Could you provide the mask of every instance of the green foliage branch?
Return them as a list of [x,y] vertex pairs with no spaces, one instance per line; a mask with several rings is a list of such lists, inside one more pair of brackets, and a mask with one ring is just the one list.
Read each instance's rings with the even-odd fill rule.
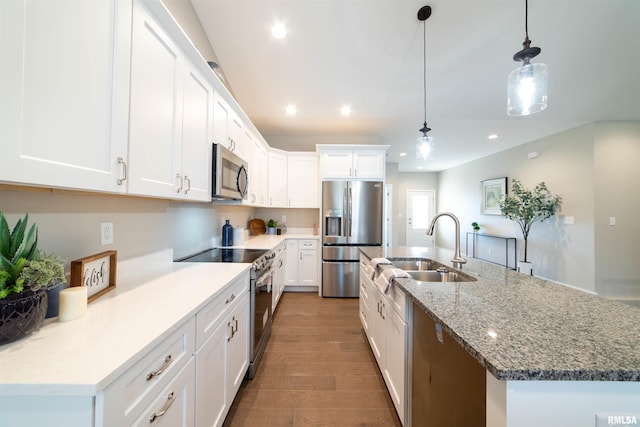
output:
[[559,210],[562,201],[561,197],[551,194],[544,182],[538,183],[534,189],[527,189],[523,187],[519,180],[513,178],[512,187],[512,194],[506,196],[499,201],[499,206],[504,216],[517,223],[522,232],[524,241],[524,261],[528,263],[527,244],[528,238],[532,225],[536,222],[542,222],[552,216]]

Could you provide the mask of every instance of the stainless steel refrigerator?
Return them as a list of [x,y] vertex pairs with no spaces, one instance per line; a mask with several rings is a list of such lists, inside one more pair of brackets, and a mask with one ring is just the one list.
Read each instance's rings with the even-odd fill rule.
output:
[[322,283],[322,296],[327,297],[359,297],[359,246],[382,246],[383,202],[383,181],[323,181],[322,187],[323,240]]

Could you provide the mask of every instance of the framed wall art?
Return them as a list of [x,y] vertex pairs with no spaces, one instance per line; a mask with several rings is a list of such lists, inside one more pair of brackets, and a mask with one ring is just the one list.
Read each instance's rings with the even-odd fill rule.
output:
[[70,269],[70,286],[82,286],[87,287],[88,303],[103,295],[116,287],[117,251],[111,250],[72,261]]
[[481,181],[482,196],[481,214],[490,215],[502,215],[498,202],[503,199],[506,194],[507,184],[507,177],[505,177],[492,179]]

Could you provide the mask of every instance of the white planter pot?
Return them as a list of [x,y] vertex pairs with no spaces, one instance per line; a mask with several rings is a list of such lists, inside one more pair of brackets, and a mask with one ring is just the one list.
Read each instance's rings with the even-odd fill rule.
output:
[[533,267],[533,263],[532,262],[518,261],[518,271],[523,274],[533,276],[533,272],[532,271]]

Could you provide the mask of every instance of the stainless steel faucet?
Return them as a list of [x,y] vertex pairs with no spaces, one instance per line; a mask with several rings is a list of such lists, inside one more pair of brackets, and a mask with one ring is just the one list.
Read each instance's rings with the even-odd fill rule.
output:
[[432,236],[434,231],[436,221],[442,216],[447,216],[453,219],[455,223],[455,256],[451,261],[454,267],[458,268],[462,268],[462,264],[466,263],[468,261],[460,256],[460,224],[458,218],[454,214],[447,212],[443,212],[436,215],[433,219],[430,225],[427,229],[427,235]]

